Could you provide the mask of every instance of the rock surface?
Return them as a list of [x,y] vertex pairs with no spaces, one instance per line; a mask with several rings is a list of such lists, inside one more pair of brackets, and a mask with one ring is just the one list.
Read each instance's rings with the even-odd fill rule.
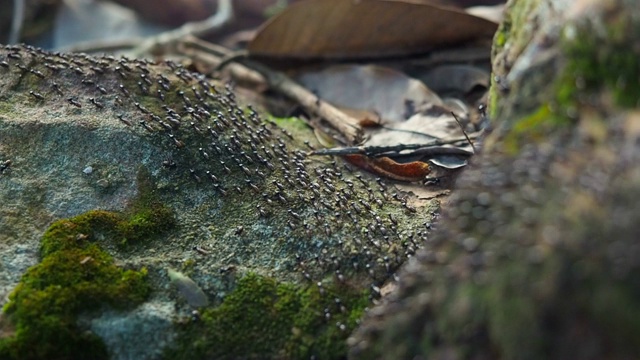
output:
[[[18,355],[10,349],[33,331],[20,314],[33,290],[45,297],[66,279],[21,278],[29,281],[9,295],[28,268],[37,264],[29,274],[45,272],[53,256],[69,256],[100,247],[113,256],[116,265],[145,277],[152,290],[146,304],[131,303],[116,310],[83,312],[81,306],[57,309],[68,323],[78,322],[75,329],[99,335],[112,359],[157,359],[167,346],[198,350],[201,358],[225,358],[296,354],[306,357],[326,351],[345,352],[344,340],[369,302],[359,300],[379,297],[380,287],[418,246],[437,207],[437,201],[416,209],[408,196],[366,175],[355,176],[340,162],[305,158],[304,125],[293,120],[278,121],[286,130],[248,109],[239,107],[231,90],[219,90],[200,76],[172,63],[152,64],[147,61],[52,54],[34,48],[6,47],[0,49],[0,161],[4,164],[0,176],[0,297],[8,304],[0,324],[0,353],[20,358],[54,357],[36,345],[50,340],[35,338],[31,355]],[[261,344],[259,336],[281,328],[287,348],[261,347],[262,355],[247,347],[229,348],[220,354],[203,334],[231,315],[215,309],[247,274],[254,274],[245,286],[264,286],[263,299],[245,299],[246,291],[231,297],[258,304],[241,315],[262,318],[285,309],[272,309],[267,301],[285,301],[269,291],[286,291],[290,319],[304,318],[309,327],[292,329],[292,324],[267,324],[266,328],[228,331],[228,336],[239,336],[242,343]],[[174,268],[192,279],[208,297],[210,305],[191,317],[191,309],[169,281],[166,268]],[[98,252],[77,259],[80,265],[93,264],[96,257],[109,259]],[[137,332],[138,342],[123,336]],[[75,357],[72,349],[58,357]],[[254,319],[239,319],[236,323],[251,323]],[[78,276],[76,263],[69,273]],[[237,309],[231,303],[223,309]],[[200,335],[188,335],[197,328]]]
[[494,39],[493,78],[490,110],[494,131],[486,138],[484,151],[461,176],[433,237],[401,270],[398,289],[370,312],[349,340],[351,359],[629,359],[640,357],[640,226],[640,59],[640,12],[634,0],[589,1],[509,0],[505,19]]

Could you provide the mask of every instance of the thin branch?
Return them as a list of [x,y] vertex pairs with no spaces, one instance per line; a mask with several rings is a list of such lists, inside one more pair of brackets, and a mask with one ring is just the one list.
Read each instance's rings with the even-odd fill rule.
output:
[[472,142],[464,129],[464,128],[458,118],[455,114],[454,112],[451,112],[452,115],[459,126],[463,134],[468,142],[471,146],[475,154],[476,150],[473,143]]
[[206,35],[223,27],[233,19],[233,15],[232,0],[218,0],[218,11],[212,16],[200,22],[192,22],[185,24],[179,28],[145,39],[143,43],[131,51],[131,55],[136,57],[145,54],[152,53],[156,49],[168,45],[177,43],[186,36],[194,36],[196,37]]
[[[435,155],[434,149],[439,154],[446,153],[450,154],[454,153],[458,155],[466,155],[470,156],[474,153],[458,148],[442,148],[441,145],[449,145],[467,141],[467,138],[453,138],[455,139],[437,140],[419,144],[404,144],[388,146],[367,146],[345,147],[326,149],[322,149],[311,151],[306,155],[349,155],[358,154],[370,156],[379,156],[392,154],[396,155],[403,151],[410,150],[414,150],[419,153],[426,154],[430,151]],[[458,149],[456,150],[449,150],[451,149]]]
[[351,142],[356,144],[362,136],[362,131],[358,120],[346,114],[327,102],[323,101],[310,91],[289,78],[283,73],[272,70],[261,64],[250,60],[242,60],[242,64],[262,74],[271,88],[290,98],[301,106],[307,111],[324,119]]
[[215,66],[219,66],[222,61],[231,72],[241,76],[245,75],[255,79],[255,74],[259,73],[273,90],[282,94],[288,97],[304,108],[307,112],[314,114],[324,119],[346,138],[349,142],[357,143],[361,136],[362,129],[359,124],[358,120],[348,115],[326,102],[322,101],[314,94],[291,79],[283,73],[275,71],[259,63],[247,59],[243,57],[235,58],[232,52],[224,48],[188,37],[183,44],[193,47],[221,58],[223,59]]

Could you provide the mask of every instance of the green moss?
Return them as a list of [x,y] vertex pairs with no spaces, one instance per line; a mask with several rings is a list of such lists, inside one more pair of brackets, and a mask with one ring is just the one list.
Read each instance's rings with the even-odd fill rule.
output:
[[508,153],[515,154],[518,152],[522,144],[529,143],[535,143],[543,141],[553,132],[559,128],[570,124],[571,120],[567,117],[559,116],[552,110],[548,104],[543,104],[533,113],[520,119],[514,123],[508,132],[504,140],[504,148]]
[[[314,285],[302,287],[287,283],[280,283],[273,279],[253,274],[249,274],[239,280],[235,289],[228,295],[220,306],[203,311],[201,321],[193,321],[185,326],[179,347],[170,350],[165,354],[166,358],[181,359],[188,355],[188,359],[263,358],[308,358],[313,355],[323,359],[343,358],[346,354],[346,338],[361,316],[368,302],[367,294],[339,286],[325,285],[323,293]],[[325,308],[331,315],[330,319],[325,318]],[[337,324],[343,324],[347,327],[343,331]],[[340,298],[340,303],[336,303],[336,298]],[[341,312],[340,305],[345,306]]]
[[58,220],[47,229],[42,239],[40,252],[41,262],[27,270],[18,286],[12,293],[4,311],[15,328],[13,336],[0,339],[0,359],[102,359],[107,358],[106,348],[98,337],[78,330],[75,320],[79,314],[109,306],[117,308],[129,307],[142,302],[151,291],[146,281],[146,270],[124,270],[116,266],[112,257],[100,248],[99,243],[113,243],[117,244],[153,237],[166,230],[174,224],[172,213],[155,199],[150,178],[141,170],[138,180],[140,194],[124,214],[100,210],[93,210],[69,219]]
[[151,239],[168,230],[176,224],[172,211],[157,199],[154,192],[154,187],[147,173],[142,169],[138,175],[138,184],[139,194],[132,202],[124,213],[119,213],[100,210],[93,210],[77,216],[72,219],[65,219],[55,222],[46,230],[41,242],[41,256],[45,257],[53,252],[66,249],[72,249],[76,247],[78,238],[86,237],[91,240],[110,238],[119,245],[127,245],[145,239]]
[[568,106],[575,103],[588,101],[587,95],[605,89],[609,92],[615,104],[622,107],[638,107],[638,93],[640,93],[640,65],[638,44],[637,39],[640,34],[640,22],[633,20],[629,13],[613,15],[608,20],[607,28],[602,32],[593,31],[596,26],[592,24],[585,24],[571,25],[565,29],[565,36],[563,42],[566,56],[569,60],[564,75],[558,83],[558,100],[561,105]]
[[139,271],[124,270],[116,266],[111,256],[104,251],[80,231],[91,230],[86,227],[95,224],[102,230],[109,232],[109,224],[114,218],[109,212],[94,211],[68,220],[61,220],[53,224],[47,232],[43,241],[42,261],[28,270],[23,276],[20,283],[12,293],[4,311],[15,326],[15,335],[0,340],[0,357],[4,359],[77,359],[85,357],[94,359],[107,358],[106,348],[96,336],[79,331],[76,325],[76,317],[81,313],[98,309],[106,305],[122,308],[142,302],[148,294],[150,289],[146,283],[146,268]]
[[284,118],[279,118],[270,116],[269,119],[273,121],[280,127],[286,129],[290,131],[300,131],[308,134],[310,128],[308,124],[302,120],[296,117]]

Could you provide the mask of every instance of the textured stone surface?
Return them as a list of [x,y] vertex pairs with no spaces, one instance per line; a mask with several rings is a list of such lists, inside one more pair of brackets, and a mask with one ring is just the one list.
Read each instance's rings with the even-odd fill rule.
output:
[[507,15],[495,38],[491,112],[494,131],[485,140],[485,150],[461,176],[434,235],[400,273],[399,289],[370,311],[349,341],[351,358],[368,359],[630,359],[640,357],[640,284],[638,276],[640,268],[640,125],[638,78],[640,71],[640,13],[635,1],[565,1],[519,0],[508,2]]
[[378,297],[379,288],[403,261],[417,249],[416,244],[425,234],[437,202],[415,209],[409,196],[365,174],[354,176],[341,162],[331,163],[332,159],[307,159],[303,153],[309,148],[302,141],[308,133],[299,121],[280,121],[287,130],[238,105],[232,92],[219,85],[217,89],[200,77],[174,64],[152,64],[144,61],[46,53],[34,48],[6,47],[0,49],[0,161],[7,164],[0,176],[0,263],[2,303],[27,267],[37,263],[41,235],[52,221],[97,209],[123,211],[142,193],[141,186],[175,213],[177,227],[153,241],[126,241],[119,244],[101,243],[123,267],[147,269],[153,289],[152,302],[176,302],[176,313],[152,311],[152,306],[138,308],[129,315],[141,320],[146,312],[150,323],[139,327],[143,341],[124,344],[118,342],[128,330],[115,326],[124,315],[104,316],[90,326],[107,342],[114,358],[127,358],[129,353],[153,358],[158,349],[144,350],[157,331],[165,331],[167,319],[157,320],[163,316],[187,315],[189,308],[170,285],[165,271],[170,266],[188,275],[200,286],[214,306],[219,304],[244,274],[252,272],[305,286],[340,284],[370,292],[372,300]]

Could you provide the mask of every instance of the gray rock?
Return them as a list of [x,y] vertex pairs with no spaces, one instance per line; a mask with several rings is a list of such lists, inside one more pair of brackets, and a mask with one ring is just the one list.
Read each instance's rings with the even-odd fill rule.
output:
[[[150,346],[160,327],[187,313],[188,305],[169,284],[166,268],[177,268],[195,281],[215,306],[234,288],[235,280],[249,272],[299,284],[335,281],[337,274],[353,288],[370,289],[386,281],[404,260],[413,253],[438,205],[436,200],[414,210],[410,196],[394,189],[392,184],[379,184],[366,175],[357,180],[342,163],[331,164],[328,159],[305,159],[303,141],[308,134],[293,123],[287,132],[250,110],[239,107],[231,90],[221,90],[172,63],[155,65],[143,61],[88,57],[83,55],[52,55],[33,48],[1,47],[0,57],[10,65],[0,69],[0,160],[11,159],[11,165],[0,174],[0,270],[0,288],[5,292],[14,287],[27,267],[36,264],[41,235],[51,222],[96,209],[126,211],[139,196],[150,196],[173,211],[178,226],[161,236],[124,245],[98,241],[122,266],[135,269],[146,268],[153,291],[152,304],[175,302],[178,312],[152,311],[149,304],[133,312],[132,322],[125,322],[121,313],[104,313],[90,327],[105,340],[113,358],[155,358],[158,348]],[[125,341],[119,334],[128,334],[138,325],[140,341]],[[168,332],[158,346],[173,339]],[[157,96],[157,91],[163,92],[165,100]]]

